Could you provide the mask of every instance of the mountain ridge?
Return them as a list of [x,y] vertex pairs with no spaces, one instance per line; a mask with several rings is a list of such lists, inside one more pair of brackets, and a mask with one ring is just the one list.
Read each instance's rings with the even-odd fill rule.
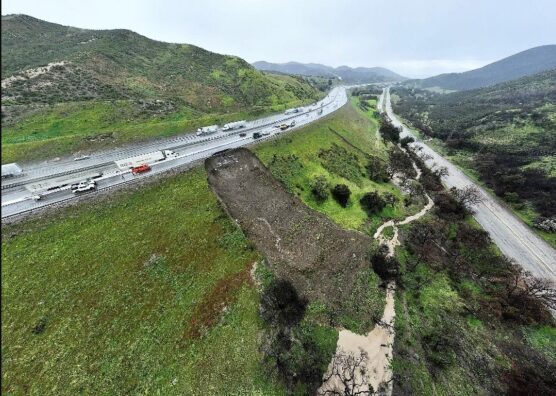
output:
[[289,74],[308,76],[339,77],[346,82],[374,82],[401,81],[406,79],[406,78],[388,69],[381,67],[357,67],[353,68],[348,66],[343,65],[336,68],[322,64],[316,63],[304,63],[291,61],[286,63],[274,63],[263,61],[258,61],[251,64],[260,71],[271,71]]
[[556,68],[556,45],[542,45],[519,52],[491,63],[480,68],[460,73],[446,73],[424,79],[406,81],[407,83],[415,85],[422,88],[428,88],[437,87],[448,90],[468,90],[486,87],[527,76],[536,74],[551,69]]

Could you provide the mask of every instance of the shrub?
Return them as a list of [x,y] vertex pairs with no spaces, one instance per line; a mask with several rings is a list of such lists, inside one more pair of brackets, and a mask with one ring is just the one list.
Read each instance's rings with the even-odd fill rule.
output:
[[261,297],[260,312],[263,319],[267,324],[276,325],[282,327],[291,327],[297,325],[302,319],[305,313],[307,304],[307,300],[299,295],[293,285],[287,280],[280,279],[278,280],[273,280],[264,290]]
[[407,136],[405,137],[403,137],[400,141],[400,143],[403,148],[407,148],[409,144],[414,142],[415,141],[413,137]]
[[369,216],[376,213],[380,212],[386,205],[385,200],[376,192],[369,192],[363,195],[359,202],[362,207]]
[[329,185],[327,180],[324,176],[320,176],[315,179],[311,185],[311,191],[313,195],[318,202],[324,202],[328,198],[329,192]]
[[350,197],[351,193],[348,186],[347,186],[343,184],[337,184],[332,190],[332,195],[337,202],[343,207],[345,208],[346,207]]

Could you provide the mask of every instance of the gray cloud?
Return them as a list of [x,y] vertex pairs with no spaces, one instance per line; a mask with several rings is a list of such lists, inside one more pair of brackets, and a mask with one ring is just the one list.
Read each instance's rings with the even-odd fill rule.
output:
[[275,62],[297,61],[322,63],[334,66],[384,66],[409,76],[423,76],[446,72],[467,70],[531,47],[556,42],[556,2],[552,0],[531,0],[526,3],[516,0],[358,0],[333,1],[329,0],[285,0],[275,1],[235,0],[211,0],[195,1],[161,0],[156,1],[138,0],[129,1],[97,0],[89,2],[62,0],[3,0],[3,13],[24,13],[56,23],[94,29],[127,28],[154,39],[172,42],[191,43],[216,52],[241,56],[249,61],[264,60]]

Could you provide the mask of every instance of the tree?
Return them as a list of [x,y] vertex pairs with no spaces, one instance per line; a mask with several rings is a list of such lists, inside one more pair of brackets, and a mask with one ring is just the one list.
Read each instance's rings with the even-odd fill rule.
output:
[[511,275],[506,284],[506,288],[509,298],[519,301],[530,299],[537,300],[548,309],[556,310],[556,285],[554,281],[548,279],[536,277],[515,263],[511,263]]
[[400,264],[396,258],[387,254],[388,252],[388,248],[384,249],[381,247],[371,258],[372,267],[375,273],[384,281],[394,280],[398,278],[400,273]]
[[386,192],[383,196],[384,199],[387,205],[389,205],[393,207],[398,201],[398,198],[393,194],[389,192]]
[[386,203],[376,191],[372,191],[374,192],[369,192],[364,194],[360,200],[360,203],[362,207],[369,216],[376,213],[380,212],[386,205]]
[[449,172],[447,167],[443,166],[435,167],[435,168],[433,172],[436,177],[440,179],[449,175]]
[[381,123],[379,130],[379,131],[382,136],[384,140],[389,141],[394,143],[398,143],[400,138],[399,139],[400,129],[394,126],[390,121],[385,118],[382,118]]
[[347,186],[343,184],[337,184],[332,190],[332,195],[337,202],[343,207],[345,208],[346,207],[350,197],[351,193],[348,186]]
[[316,200],[321,203],[325,201],[328,197],[329,186],[326,178],[322,176],[318,176],[311,185],[311,191]]
[[367,371],[368,356],[367,352],[360,349],[359,354],[349,353],[342,350],[335,354],[329,371],[323,378],[323,384],[318,393],[319,396],[342,396],[371,395],[375,392],[373,388],[369,383],[369,375]]
[[413,137],[409,136],[405,136],[400,140],[400,144],[403,148],[407,148],[409,144],[414,142],[415,140]]
[[422,185],[418,181],[411,179],[404,179],[402,183],[402,187],[406,190],[410,197],[412,199],[417,196],[421,196],[425,194],[425,191]]
[[470,185],[461,189],[454,187],[450,188],[450,193],[457,202],[468,211],[471,211],[471,206],[481,203],[483,201],[483,197],[478,188],[472,185]]
[[282,279],[277,280],[273,280],[264,290],[261,297],[260,309],[261,316],[266,323],[281,327],[291,327],[298,324],[302,319],[305,313],[306,308],[308,301],[304,298],[299,296],[293,285],[289,281]]
[[386,166],[383,160],[377,157],[372,156],[366,166],[367,173],[370,179],[376,182],[387,182],[389,179]]
[[397,146],[393,146],[389,151],[389,165],[387,171],[390,177],[392,177],[396,174],[400,174],[406,176],[404,177],[412,178],[416,177],[416,172],[411,160],[407,154],[401,150]]

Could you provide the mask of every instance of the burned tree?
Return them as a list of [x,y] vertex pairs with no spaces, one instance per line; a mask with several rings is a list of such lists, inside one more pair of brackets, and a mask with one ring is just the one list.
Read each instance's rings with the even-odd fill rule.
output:
[[368,353],[360,349],[359,355],[343,351],[339,351],[334,357],[330,366],[330,371],[323,377],[323,385],[318,392],[318,396],[341,396],[372,395],[374,391],[373,387],[369,383],[369,375],[367,371]]

